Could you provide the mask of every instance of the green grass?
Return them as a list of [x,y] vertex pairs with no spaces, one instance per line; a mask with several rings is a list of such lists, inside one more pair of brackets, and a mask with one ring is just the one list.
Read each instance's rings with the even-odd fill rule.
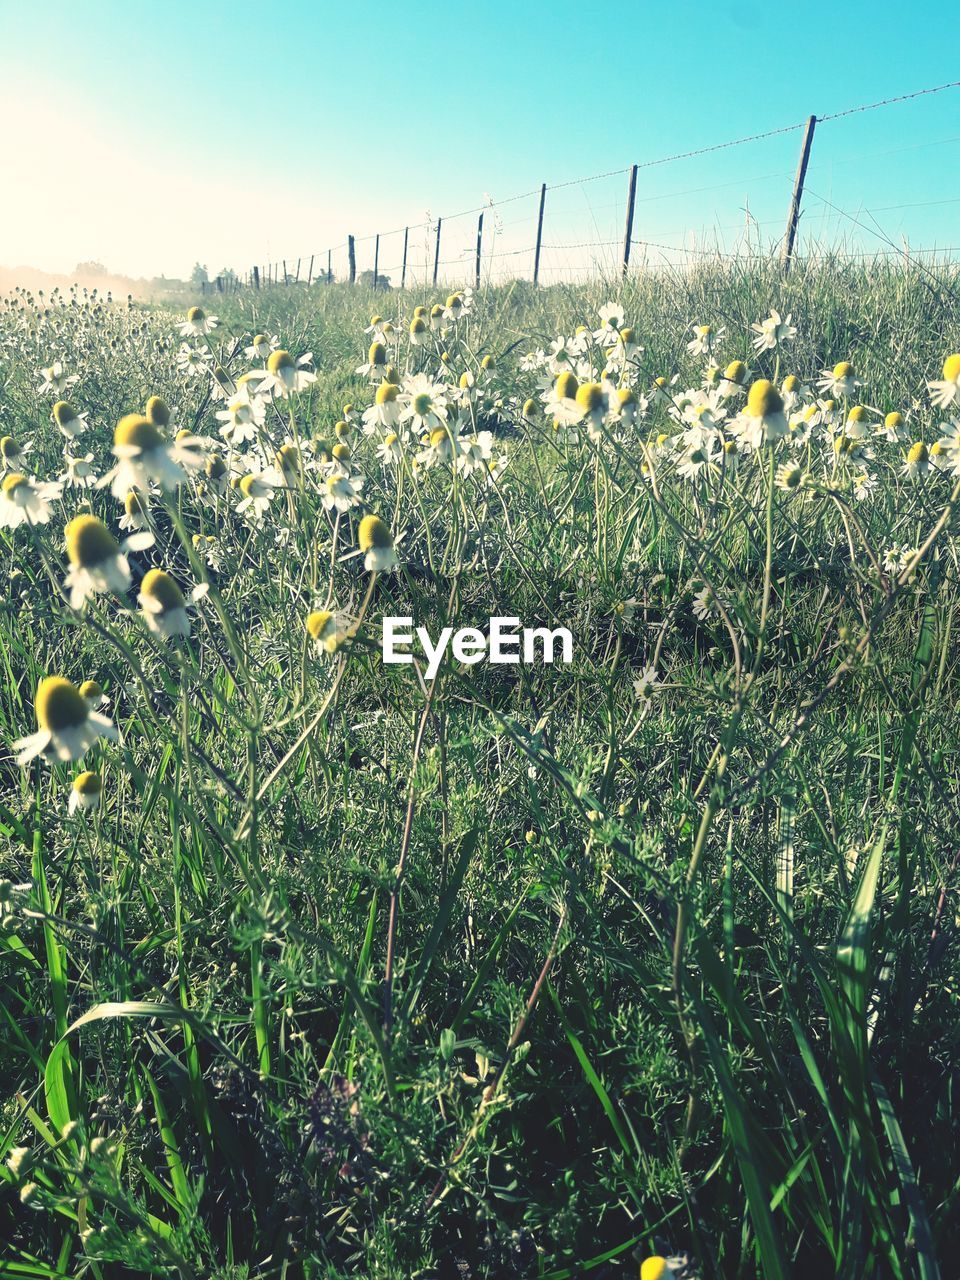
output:
[[[456,376],[494,355],[473,411],[508,464],[496,484],[436,466],[387,468],[356,430],[351,464],[365,479],[363,506],[334,520],[321,504],[321,473],[307,470],[255,528],[194,480],[153,503],[154,548],[129,553],[134,579],[161,565],[186,589],[206,579],[189,640],[167,641],[144,628],[133,590],[73,611],[64,596],[63,524],[86,502],[116,532],[121,508],[108,489],[66,489],[48,525],[0,530],[7,588],[0,603],[0,742],[34,732],[33,692],[46,674],[100,681],[122,742],[99,741],[82,760],[105,781],[101,810],[68,817],[66,801],[79,765],[0,758],[2,1154],[25,1148],[0,1174],[0,1275],[34,1277],[563,1277],[633,1275],[648,1254],[688,1255],[688,1277],[938,1277],[960,1252],[960,991],[956,979],[958,760],[956,498],[949,470],[905,477],[902,446],[871,440],[876,457],[849,466],[821,441],[763,450],[687,483],[671,462],[677,428],[660,402],[634,428],[567,434],[519,411],[536,384],[519,357],[596,320],[597,306],[617,296],[642,345],[635,385],[678,374],[674,394],[699,385],[705,362],[685,349],[695,321],[725,328],[721,363],[743,357],[756,377],[796,373],[813,388],[821,369],[850,358],[873,416],[905,411],[911,440],[937,441],[951,412],[931,409],[926,385],[960,344],[956,273],[825,261],[782,277],[772,268],[641,275],[620,286],[481,290],[468,321],[397,363],[437,371],[442,347]],[[180,426],[217,438],[209,378],[178,372],[179,315],[18,297],[0,312],[1,433],[32,444],[27,471],[45,481],[63,472],[63,445],[36,370],[61,359],[91,428],[70,448],[106,473],[116,420],[162,394]],[[364,327],[375,310],[406,329],[414,305],[436,299],[333,285],[217,297],[216,357],[237,376],[252,333],[274,333],[295,356],[312,350],[318,381],[266,419],[267,462],[282,439],[330,438],[346,404],[369,406]],[[411,614],[435,632],[504,613],[572,628],[576,658],[570,667],[443,666],[434,684],[379,660],[379,616]],[[353,552],[360,512],[377,511],[396,535],[402,569],[371,578]],[[308,612],[327,606],[362,619],[356,636],[330,656],[316,651],[304,627]],[[757,357],[748,328],[774,306],[794,317],[796,341]],[[810,478],[794,493],[770,483],[789,456]],[[650,664],[663,680],[648,708],[632,682]],[[854,500],[851,479],[866,467],[879,481],[869,500]],[[691,605],[706,585],[723,607],[700,620]],[[203,561],[192,534],[216,538],[216,568]],[[893,546],[921,551],[894,569],[881,563]]]

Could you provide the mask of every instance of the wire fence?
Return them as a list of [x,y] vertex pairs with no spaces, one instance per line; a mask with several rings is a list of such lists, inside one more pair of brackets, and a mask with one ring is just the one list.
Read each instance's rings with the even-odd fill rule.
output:
[[[358,281],[385,288],[492,283],[520,278],[543,284],[619,274],[655,266],[680,266],[705,259],[750,261],[778,257],[787,268],[794,257],[832,251],[853,259],[896,257],[954,260],[960,246],[937,243],[945,212],[960,203],[960,165],[956,162],[960,128],[947,137],[931,137],[922,99],[960,88],[958,80],[741,137],[627,165],[622,168],[539,186],[501,199],[487,197],[481,205],[368,235],[347,234],[335,245],[258,264],[210,285],[219,290],[280,284],[310,287],[337,280]],[[880,145],[865,113],[897,107],[896,132],[886,131],[891,145]]]

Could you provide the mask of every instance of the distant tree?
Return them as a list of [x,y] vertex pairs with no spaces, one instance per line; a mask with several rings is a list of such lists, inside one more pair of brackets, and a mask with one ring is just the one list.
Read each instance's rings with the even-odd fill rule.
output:
[[209,274],[206,266],[196,262],[190,276],[191,284],[197,287],[205,285],[209,282]]
[[74,269],[74,274],[78,276],[106,276],[108,273],[106,266],[99,261],[87,261],[79,262]]
[[225,287],[231,285],[236,281],[237,277],[235,270],[233,268],[225,267],[217,274],[223,281]]
[[360,273],[358,281],[361,285],[386,290],[391,288],[390,278],[382,274],[378,273],[375,281],[374,274],[371,270],[367,270]]

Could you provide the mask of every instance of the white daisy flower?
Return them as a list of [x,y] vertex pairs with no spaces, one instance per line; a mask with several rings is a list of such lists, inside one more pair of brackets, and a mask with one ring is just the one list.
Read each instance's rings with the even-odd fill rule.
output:
[[170,443],[160,428],[146,416],[130,413],[120,420],[115,431],[112,451],[119,462],[98,483],[97,487],[109,486],[114,497],[122,501],[132,488],[147,492],[153,481],[169,491],[176,488],[185,481],[185,468],[197,468],[202,465],[201,440],[189,434]]
[[725,329],[716,330],[713,325],[707,324],[702,325],[694,324],[690,327],[694,336],[687,344],[687,349],[693,356],[712,356],[725,334]]
[[648,705],[659,694],[662,681],[656,669],[652,666],[647,666],[636,676],[633,682],[633,688],[635,695],[640,702]]
[[[103,522],[91,514],[82,514],[71,520],[65,528],[65,542],[71,567],[64,582],[65,589],[69,591],[71,608],[81,609],[93,595],[111,592],[121,596],[130,588],[131,576],[128,561],[119,544]],[[154,537],[149,531],[132,534],[122,549],[141,550],[153,545]]]
[[625,315],[621,306],[611,301],[599,308],[600,325],[593,333],[593,337],[600,346],[611,346],[617,341],[620,331],[625,325]]
[[79,382],[79,374],[67,375],[61,362],[57,359],[53,364],[40,370],[40,375],[43,380],[39,388],[41,393],[51,393],[60,396],[71,386]]
[[13,748],[18,752],[17,763],[22,766],[38,756],[65,761],[77,761],[101,736],[116,740],[120,737],[113,723],[105,716],[91,708],[72,682],[59,676],[49,676],[40,681],[35,698],[35,712],[39,731],[13,743]]
[[73,486],[82,488],[91,487],[97,483],[93,465],[95,455],[91,452],[82,457],[75,457],[65,453],[64,457],[68,469],[60,478],[61,482],[67,486]]
[[364,481],[362,477],[352,476],[334,472],[326,477],[322,499],[324,507],[328,510],[334,509],[342,513],[351,509],[359,504]]
[[68,803],[68,814],[73,815],[79,810],[83,812],[95,812],[100,806],[102,795],[102,780],[100,774],[92,771],[83,771],[72,781]]
[[755,451],[765,444],[771,444],[787,435],[788,425],[783,409],[783,400],[773,383],[766,379],[758,379],[751,385],[745,408],[732,422],[731,429],[741,446]]
[[960,402],[960,354],[952,354],[945,360],[942,371],[942,380],[929,382],[927,386],[932,404],[939,408],[948,408],[955,403]]
[[759,352],[775,349],[784,342],[794,339],[797,334],[796,328],[792,323],[792,316],[788,314],[784,319],[776,309],[771,309],[769,316],[763,321],[751,324],[751,329],[758,335],[752,341],[752,345]]
[[400,413],[400,422],[410,423],[413,430],[418,433],[444,426],[448,417],[447,397],[448,393],[446,388],[432,381],[424,374],[416,374],[404,380],[402,391],[403,406]]
[[68,440],[75,440],[88,426],[86,413],[78,413],[70,403],[64,400],[58,400],[53,407],[51,416],[63,436]]
[[15,528],[24,523],[35,525],[48,523],[52,515],[51,504],[61,496],[63,486],[57,482],[40,482],[16,472],[8,472],[0,485],[0,528]]
[[818,388],[833,398],[852,398],[856,390],[861,384],[854,374],[853,365],[847,361],[841,361],[830,369],[822,369],[818,384]]
[[377,515],[369,514],[360,521],[357,534],[359,548],[364,554],[364,565],[367,570],[373,572],[385,572],[394,568],[398,563],[392,535],[388,526]]
[[265,373],[259,383],[257,389],[259,394],[269,394],[285,399],[316,382],[317,376],[312,369],[312,353],[306,353],[295,360],[287,350],[277,349],[272,352],[268,358]]
[[142,579],[138,599],[144,619],[150,630],[167,638],[178,636],[189,637],[192,631],[187,609],[205,595],[208,590],[207,584],[198,584],[191,593],[189,606],[179,586],[170,574],[160,569],[151,569]]
[[210,334],[218,325],[219,321],[217,315],[208,315],[198,306],[193,306],[187,311],[185,320],[179,326],[179,331],[184,337]]

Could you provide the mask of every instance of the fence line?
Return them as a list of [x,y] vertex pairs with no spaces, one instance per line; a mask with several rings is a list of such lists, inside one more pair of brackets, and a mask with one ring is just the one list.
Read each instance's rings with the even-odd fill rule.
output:
[[[339,245],[253,267],[241,278],[234,273],[229,280],[219,277],[209,287],[223,290],[248,286],[257,289],[266,284],[315,284],[334,280],[333,255],[346,248],[348,259],[347,279],[352,283],[357,281],[356,245],[373,243],[373,271],[365,273],[377,288],[387,281],[384,272],[401,270],[401,287],[405,287],[412,270],[409,251],[414,233],[423,232],[424,261],[419,269],[437,285],[441,267],[458,266],[479,286],[483,264],[498,259],[530,256],[533,283],[540,284],[544,253],[578,248],[608,250],[620,245],[619,268],[624,276],[629,269],[631,248],[637,246],[664,252],[735,258],[744,255],[666,245],[650,239],[636,239],[632,230],[637,204],[736,186],[736,181],[652,196],[637,195],[638,173],[659,166],[723,151],[759,141],[803,131],[784,233],[770,250],[780,249],[780,262],[787,271],[795,255],[807,171],[814,141],[824,125],[862,113],[885,108],[960,87],[958,80],[817,116],[812,114],[804,121],[582,177],[538,187],[472,208],[426,220],[363,236],[348,235]],[[628,174],[623,235],[619,241],[597,239],[572,243],[555,243],[544,239],[545,222],[549,222],[549,194]],[[497,251],[493,243],[505,226],[519,226],[526,219],[514,219],[504,225],[497,212],[506,205],[533,198],[537,200],[534,239],[530,247]],[[440,257],[445,234],[451,223],[476,215],[476,233],[457,257]],[[810,191],[819,204],[890,244],[887,238],[834,203]],[[384,241],[403,234],[402,261],[387,268],[382,265]],[[960,196],[943,199],[882,206],[876,212],[958,203]],[[484,237],[484,215],[492,212],[495,219],[493,237]],[[768,225],[774,218],[751,222],[748,211],[745,227]],[[756,178],[755,182],[784,176],[779,171]],[[911,252],[955,252],[952,248]],[[305,280],[300,267],[309,259]],[[603,208],[625,208],[619,201]],[[601,210],[591,208],[592,216]]]

